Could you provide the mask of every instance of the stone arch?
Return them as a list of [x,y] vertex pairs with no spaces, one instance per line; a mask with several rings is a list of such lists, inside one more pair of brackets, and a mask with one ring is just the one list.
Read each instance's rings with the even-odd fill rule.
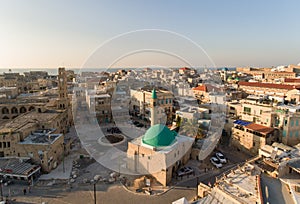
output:
[[32,106],[30,106],[28,110],[31,111],[36,109]]
[[11,113],[14,114],[18,114],[18,109],[16,107],[12,107],[11,109]]
[[2,110],[2,114],[9,114],[9,109],[7,107],[3,107]]
[[23,105],[20,109],[20,113],[25,113],[27,110]]

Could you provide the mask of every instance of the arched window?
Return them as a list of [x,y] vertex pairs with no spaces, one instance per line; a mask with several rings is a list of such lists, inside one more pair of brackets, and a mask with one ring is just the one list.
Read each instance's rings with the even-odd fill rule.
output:
[[23,105],[20,109],[20,113],[25,113],[27,111],[25,107]]
[[3,107],[2,110],[2,114],[9,114],[9,109],[5,107]]
[[11,112],[13,114],[18,114],[18,109],[16,107],[12,107]]

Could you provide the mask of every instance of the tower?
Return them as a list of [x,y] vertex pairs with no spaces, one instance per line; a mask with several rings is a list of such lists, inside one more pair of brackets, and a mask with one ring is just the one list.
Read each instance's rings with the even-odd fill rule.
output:
[[151,104],[150,102],[151,114],[151,126],[155,126],[153,125],[157,124],[157,106],[156,108],[157,104],[157,96],[156,91],[154,88],[152,91]]
[[67,77],[66,73],[65,68],[60,67],[58,70],[58,88],[59,92],[58,107],[60,109],[66,109],[68,107],[68,103],[67,86]]

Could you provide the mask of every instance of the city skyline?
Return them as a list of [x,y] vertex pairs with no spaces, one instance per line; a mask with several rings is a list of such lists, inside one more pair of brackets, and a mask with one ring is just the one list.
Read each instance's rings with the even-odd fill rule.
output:
[[[248,2],[228,1],[224,2],[218,1],[207,2],[203,1],[198,2],[194,1],[187,2],[171,1],[158,2],[136,1],[125,2],[121,1],[92,1],[36,2],[6,1],[1,4],[0,13],[0,42],[1,46],[0,53],[1,62],[0,68],[55,68],[63,65],[69,68],[81,68],[101,44],[116,36],[136,30],[151,29],[171,31],[192,40],[200,46],[213,61],[213,64],[207,59],[199,60],[199,56],[194,50],[185,48],[185,44],[179,44],[173,47],[172,43],[166,45],[177,51],[184,47],[186,54],[190,56],[189,62],[195,66],[222,67],[248,66],[267,67],[290,64],[298,64],[300,60],[298,54],[300,50],[300,43],[298,39],[299,27],[296,26],[300,18],[298,10],[300,3],[296,1],[290,1],[286,3],[278,1],[254,1]],[[159,56],[139,53],[115,64],[115,67],[139,67],[149,65],[171,67],[188,65],[169,56]],[[123,44],[121,45],[112,45],[111,50],[120,50],[131,45]],[[137,39],[133,44],[133,48],[140,43]],[[151,39],[151,36],[144,36],[141,40]],[[122,57],[122,53],[111,59]],[[113,59],[110,63],[116,62]],[[103,67],[100,62],[99,67]]]

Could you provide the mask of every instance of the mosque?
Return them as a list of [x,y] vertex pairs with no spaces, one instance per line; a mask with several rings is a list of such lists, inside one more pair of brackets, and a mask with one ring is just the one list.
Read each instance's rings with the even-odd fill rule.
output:
[[160,183],[164,186],[167,186],[176,172],[182,165],[186,164],[191,157],[192,147],[194,140],[194,138],[189,137],[177,134],[177,132],[171,130],[164,125],[158,123],[159,119],[158,117],[157,98],[156,90],[153,89],[150,103],[151,113],[151,126],[144,135],[133,140],[128,143],[127,155],[128,159],[127,168],[135,173],[145,175],[151,175]]

